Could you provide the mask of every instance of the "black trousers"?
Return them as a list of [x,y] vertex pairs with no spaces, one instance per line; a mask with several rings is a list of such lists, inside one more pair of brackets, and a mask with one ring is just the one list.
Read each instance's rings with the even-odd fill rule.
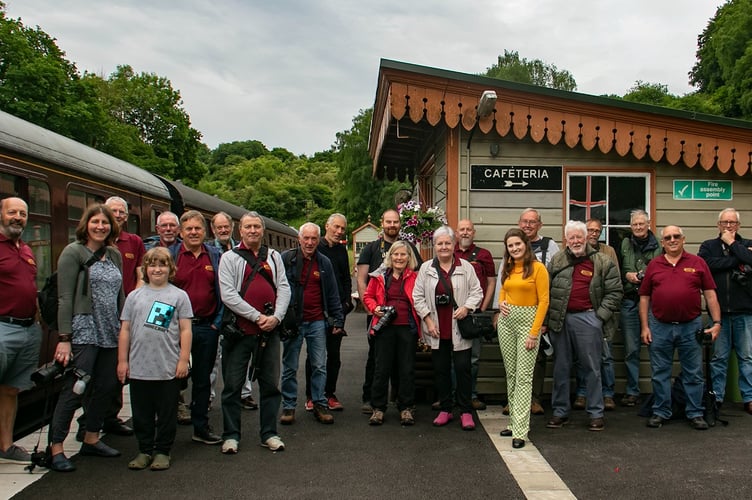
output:
[[371,403],[373,408],[385,411],[388,403],[388,390],[390,378],[395,371],[398,375],[397,403],[400,411],[411,408],[414,404],[415,380],[415,358],[417,337],[415,332],[407,325],[386,327],[374,337],[375,365],[374,378],[371,390]]
[[[367,333],[368,347],[367,362],[366,360],[364,383],[362,389],[362,403],[370,403],[372,398],[372,387],[374,378],[375,366],[375,358],[374,339],[375,337]],[[399,393],[399,384],[398,380],[399,376],[394,369],[391,375],[391,382],[393,394]],[[366,331],[369,332],[373,315],[368,315],[366,321]]]
[[456,399],[462,413],[472,412],[471,394],[472,390],[471,359],[472,348],[454,352],[452,340],[448,339],[440,341],[439,348],[431,350],[431,356],[434,372],[435,386],[442,411],[451,412],[453,404],[452,397],[452,363],[454,363],[454,370],[456,377]]
[[138,442],[139,451],[152,456],[157,453],[169,455],[175,439],[177,427],[177,404],[181,381],[177,379],[167,380],[130,380],[130,390],[134,432]]

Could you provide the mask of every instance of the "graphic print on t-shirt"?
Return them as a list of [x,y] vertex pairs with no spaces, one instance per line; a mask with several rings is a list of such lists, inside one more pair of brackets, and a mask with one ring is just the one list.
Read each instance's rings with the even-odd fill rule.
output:
[[168,329],[175,312],[175,306],[161,302],[155,301],[152,306],[150,311],[146,319],[145,326],[164,331]]

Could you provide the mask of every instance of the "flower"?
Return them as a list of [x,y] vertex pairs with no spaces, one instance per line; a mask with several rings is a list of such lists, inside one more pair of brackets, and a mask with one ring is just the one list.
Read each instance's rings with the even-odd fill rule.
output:
[[435,230],[443,225],[447,224],[447,220],[444,212],[440,207],[430,207],[423,211],[420,203],[413,200],[398,205],[398,212],[400,216],[401,226],[399,238],[417,245],[424,243],[430,244]]

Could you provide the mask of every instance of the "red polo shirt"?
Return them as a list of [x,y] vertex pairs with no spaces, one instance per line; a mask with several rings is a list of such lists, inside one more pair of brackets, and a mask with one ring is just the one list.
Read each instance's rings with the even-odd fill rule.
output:
[[573,267],[571,290],[569,300],[567,307],[567,312],[581,312],[594,308],[590,299],[590,286],[594,272],[594,264],[590,259],[586,259]]
[[[473,243],[468,249],[463,250],[457,245],[454,252],[456,258],[461,258],[469,261],[472,265],[478,278],[484,294],[484,301],[487,288],[489,277],[496,278],[496,270],[493,258],[491,254],[488,250],[478,247]],[[472,261],[471,256],[476,249],[478,250],[477,254]],[[494,307],[493,299],[489,307]],[[490,293],[495,293],[492,289]]]
[[[242,299],[264,315],[265,313],[265,304],[270,304],[274,305],[276,302],[276,293],[269,280],[259,274],[264,273],[271,278],[273,277],[272,271],[268,261],[264,261],[260,269],[248,286]],[[237,316],[237,321],[239,328],[249,335],[258,335],[261,331],[257,324],[241,316]],[[245,264],[244,270],[243,283],[249,278],[252,271],[252,265]],[[241,242],[238,249],[249,249]],[[255,252],[251,251],[256,259],[258,256]]]
[[145,252],[144,244],[141,238],[137,235],[122,231],[119,235],[116,244],[122,256],[123,267],[122,271],[123,275],[123,288],[126,295],[135,289],[137,284],[137,275],[136,270],[142,263]]
[[324,320],[324,313],[321,280],[317,258],[315,251],[311,258],[302,257],[303,263],[300,281],[300,285],[303,290],[303,302],[302,321],[307,322]]
[[177,270],[174,280],[174,284],[186,292],[190,299],[194,314],[194,318],[200,318],[213,319],[217,309],[217,295],[215,289],[215,270],[212,265],[210,257],[203,244],[198,257],[186,249],[184,242],[180,247],[177,257]]
[[650,296],[652,312],[656,319],[664,323],[677,322],[689,322],[701,315],[701,292],[705,290],[715,290],[716,286],[711,273],[704,259],[684,251],[674,266],[662,255],[652,259],[645,270],[645,276],[639,288],[639,295],[646,295]]
[[19,240],[19,246],[12,240],[0,233],[0,315],[24,319],[33,317],[36,313],[36,306],[37,290],[36,281],[37,268],[33,253],[28,245]]

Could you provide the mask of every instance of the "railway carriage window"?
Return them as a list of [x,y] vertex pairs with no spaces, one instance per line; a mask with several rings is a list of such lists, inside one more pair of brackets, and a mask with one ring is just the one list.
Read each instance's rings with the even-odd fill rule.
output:
[[26,227],[22,236],[23,241],[29,245],[34,255],[37,265],[37,286],[40,291],[44,285],[45,279],[51,274],[52,268],[51,245],[51,224],[39,221],[32,212]]
[[12,197],[16,197],[20,195],[20,191],[19,180],[21,179],[16,176],[4,173],[0,174],[0,198]]
[[81,191],[70,189],[68,192],[68,219],[72,221],[79,221],[83,214],[86,207],[86,194]]
[[47,183],[36,179],[29,179],[29,212],[33,214],[45,215],[47,216],[51,215],[50,191]]
[[127,225],[127,232],[134,234],[141,234],[140,227],[140,220],[138,215],[134,214],[129,214]]

